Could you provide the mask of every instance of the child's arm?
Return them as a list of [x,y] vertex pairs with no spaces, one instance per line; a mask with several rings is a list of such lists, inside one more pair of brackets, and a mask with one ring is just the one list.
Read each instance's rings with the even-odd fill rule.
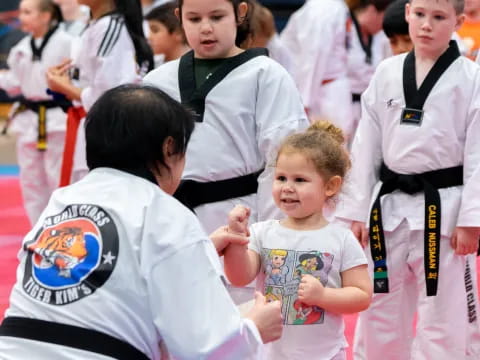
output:
[[342,288],[328,288],[323,286],[319,280],[310,275],[303,275],[298,291],[298,299],[308,305],[316,305],[330,312],[341,314],[358,312],[367,309],[370,304],[372,295],[372,284],[368,272],[367,265],[361,265],[348,269],[341,273],[342,281]]
[[[236,244],[230,243],[224,251],[224,265],[225,273],[229,281],[235,286],[245,286],[255,279],[260,269],[260,258],[259,254],[251,250],[249,250],[247,245]],[[229,221],[228,230],[234,233],[248,236],[248,220],[250,213],[249,209],[241,205],[237,205],[229,214]]]

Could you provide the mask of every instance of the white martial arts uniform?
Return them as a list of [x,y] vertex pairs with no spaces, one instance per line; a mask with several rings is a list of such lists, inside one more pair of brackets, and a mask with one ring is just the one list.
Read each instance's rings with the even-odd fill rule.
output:
[[294,78],[310,118],[324,118],[331,121],[340,127],[348,137],[352,133],[352,119],[351,96],[347,70],[346,28],[348,9],[342,0],[308,0],[301,8],[291,15],[285,28],[280,35],[283,42],[293,55],[294,61]]
[[[252,173],[265,168],[259,179],[259,188],[256,194],[198,206],[194,210],[208,234],[226,223],[229,211],[237,204],[243,204],[251,209],[251,218],[253,222],[280,216],[280,212],[273,202],[271,194],[273,167],[278,147],[285,136],[308,127],[308,122],[298,92],[292,79],[283,67],[265,56],[258,56],[244,63],[232,71],[211,90],[206,97],[203,122],[197,122],[187,149],[185,170],[182,178],[203,182],[208,182],[232,178]],[[179,59],[165,64],[154,70],[144,78],[144,82],[160,88],[175,99],[180,101],[178,77]]]
[[[141,80],[135,58],[135,49],[121,14],[114,13],[100,18],[91,22],[80,38],[76,39],[72,47],[73,79],[73,84],[82,89],[81,96],[81,102],[74,102],[74,106],[82,106],[87,112],[98,98],[107,90],[122,84],[137,82]],[[84,176],[89,171],[86,162],[84,123],[84,118],[80,124],[77,136],[74,158],[74,162],[72,178],[73,182]]]
[[[253,173],[265,168],[258,178],[258,190],[256,194],[205,204],[195,207],[195,212],[208,234],[227,222],[228,213],[236,204],[242,204],[251,209],[251,218],[253,222],[282,216],[272,200],[271,191],[274,164],[278,147],[285,136],[308,127],[308,123],[299,94],[291,77],[282,66],[265,56],[258,56],[235,68],[210,90],[205,100],[205,109],[203,122],[197,122],[187,149],[185,170],[182,179],[209,182],[237,177]],[[179,79],[178,81],[179,59],[160,66],[145,77],[144,82],[158,87],[180,102]],[[230,288],[231,296],[238,305],[253,298],[253,284],[245,288]]]
[[[90,172],[85,178],[74,184],[56,191],[39,221],[24,239],[24,246],[19,253],[20,263],[17,270],[17,281],[12,291],[6,317],[24,317],[63,323],[103,332],[131,344],[152,359],[160,359],[159,341],[163,341],[175,359],[245,359],[262,350],[261,339],[256,327],[251,320],[243,319],[229,297],[222,280],[223,275],[216,250],[193,214],[176,200],[162,191],[158,186],[140,177],[109,168],[99,168]],[[30,359],[42,360],[59,358],[72,360],[89,359],[107,359],[106,356],[43,342],[0,336],[0,356],[3,360]],[[69,238],[68,245],[60,240],[53,242],[52,237],[68,229],[75,229],[82,237]],[[43,260],[36,259],[34,254],[42,254]],[[63,265],[57,259],[67,259]],[[49,236],[48,244],[41,242]],[[97,282],[101,275],[104,282]]]
[[[422,126],[400,124],[400,117],[405,104],[403,89],[403,66],[406,54],[387,59],[379,65],[370,85],[362,97],[362,115],[352,149],[352,169],[345,187],[345,197],[338,203],[336,216],[345,219],[368,222],[370,205],[380,188],[379,169],[382,161],[393,171],[403,174],[413,174],[463,165],[464,185],[438,189],[441,199],[441,230],[438,291],[436,296],[426,296],[423,248],[425,203],[423,193],[409,195],[398,190],[383,196],[381,200],[390,287],[390,293],[375,294],[370,309],[360,314],[356,335],[362,345],[356,352],[355,359],[384,360],[387,353],[389,360],[422,359],[465,359],[467,303],[464,275],[466,257],[455,255],[449,241],[455,226],[480,226],[480,204],[477,199],[480,188],[480,143],[477,138],[480,131],[480,68],[469,60],[461,56],[454,61],[437,82],[425,102]],[[416,336],[412,344],[411,320],[416,309],[419,313]],[[478,353],[473,355],[472,360],[480,357]],[[370,267],[372,262],[368,253]]]
[[[20,169],[20,181],[24,203],[28,217],[33,225],[46,205],[53,190],[57,188],[64,142],[66,123],[66,113],[59,107],[55,107],[46,110],[47,146],[47,151],[37,151],[38,127],[38,114],[30,109],[18,113],[14,118],[9,131],[17,135],[16,147],[17,151],[17,159]],[[72,38],[58,28],[51,36],[43,49],[40,61],[32,61],[31,35],[24,38],[10,50],[7,62],[10,69],[6,72],[0,72],[0,87],[13,94],[22,94],[28,101],[48,101],[53,99],[46,92],[47,88],[46,73],[48,68],[56,65],[69,57]],[[43,39],[36,39],[35,43],[38,49]]]
[[283,43],[279,35],[280,34],[275,33],[268,42],[266,46],[269,52],[269,57],[273,59],[282,65],[290,74],[294,75],[294,65],[293,56],[290,51]]
[[[294,360],[313,359],[320,360],[345,359],[345,349],[348,345],[344,335],[344,324],[342,315],[331,313],[315,306],[311,307],[302,304],[297,298],[298,285],[303,274],[309,274],[317,278],[325,287],[342,288],[341,273],[356,266],[367,264],[367,260],[359,243],[350,230],[334,224],[330,224],[318,230],[299,231],[282,226],[278,220],[269,220],[254,224],[250,228],[250,239],[249,248],[260,255],[262,266],[257,279],[257,290],[261,292],[270,300],[280,300],[282,304],[282,312],[285,323],[284,331],[281,339],[266,346],[266,359],[285,360]],[[278,263],[278,257],[283,257],[283,263]]]
[[[385,50],[389,45],[388,39],[383,30],[372,36],[372,38],[369,50],[363,49],[359,32],[350,17],[348,31],[348,75],[350,82],[352,97],[360,95],[366,90],[377,66],[386,56]],[[353,101],[352,107],[353,125],[353,135],[360,119],[360,114],[361,110],[360,101]],[[366,49],[369,46],[365,44]]]

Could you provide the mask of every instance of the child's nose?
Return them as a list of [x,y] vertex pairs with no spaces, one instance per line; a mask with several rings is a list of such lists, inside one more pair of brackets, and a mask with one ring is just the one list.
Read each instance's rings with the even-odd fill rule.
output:
[[200,30],[201,30],[202,33],[208,33],[212,31],[212,26],[209,20],[204,20],[206,21],[202,21]]

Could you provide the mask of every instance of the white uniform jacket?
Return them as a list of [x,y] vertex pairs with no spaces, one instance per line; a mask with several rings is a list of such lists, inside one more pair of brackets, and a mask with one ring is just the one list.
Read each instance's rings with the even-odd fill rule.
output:
[[290,50],[294,60],[294,78],[310,117],[324,117],[340,126],[348,135],[351,130],[351,96],[347,73],[346,28],[348,9],[342,0],[308,0],[302,7],[292,14],[285,28],[280,35],[285,46]]
[[[122,16],[114,13],[100,18],[91,22],[81,36],[75,40],[72,50],[72,59],[73,69],[71,74],[74,85],[82,89],[80,103],[75,102],[75,106],[83,106],[87,112],[98,98],[107,90],[122,84],[137,82],[141,80],[135,58],[135,51],[133,43],[128,32]],[[85,149],[85,139],[83,120],[79,128],[75,151],[74,170],[87,171]]]
[[[244,359],[262,349],[260,336],[253,322],[242,318],[231,300],[223,283],[221,266],[215,249],[193,214],[176,200],[162,191],[157,185],[137,176],[109,168],[100,168],[92,171],[84,178],[73,185],[56,190],[37,224],[26,236],[19,254],[17,280],[10,297],[10,306],[5,316],[18,316],[57,322],[101,331],[131,344],[152,359],[160,359],[159,341],[163,340],[171,354],[177,359]],[[107,359],[102,355],[51,344],[11,337],[0,337],[0,353],[2,359],[55,359],[62,355],[62,359]],[[75,236],[61,235],[70,232]],[[34,254],[41,254],[37,260]]]
[[[10,70],[0,73],[0,87],[12,94],[21,94],[27,99],[33,101],[45,101],[52,100],[52,97],[46,93],[48,87],[46,79],[46,73],[49,67],[57,65],[61,62],[69,57],[72,37],[60,29],[57,29],[51,36],[42,52],[41,61],[32,61],[31,36],[25,37],[11,49],[7,61]],[[29,142],[36,142],[38,135],[38,116],[33,110],[26,110],[15,117],[10,130],[21,135],[23,140]],[[51,108],[46,111],[47,122],[47,132],[61,132],[65,131],[66,125],[66,116],[61,108]],[[36,39],[37,46],[39,47],[42,39]]]
[[[367,90],[362,97],[362,115],[352,149],[352,168],[341,200],[337,207],[336,217],[347,219],[368,222],[370,206],[380,188],[379,171],[382,161],[393,171],[403,174],[413,174],[462,165],[464,166],[464,185],[440,189],[442,214],[441,223],[441,234],[447,236],[451,234],[455,226],[480,226],[480,203],[477,198],[480,191],[480,143],[477,138],[480,133],[480,67],[468,59],[461,56],[454,61],[437,82],[425,102],[423,120],[420,126],[400,124],[400,119],[405,103],[403,91],[403,66],[406,54],[402,54],[385,60],[378,67]],[[389,232],[396,228],[403,219],[407,220],[411,230],[424,230],[424,193],[409,195],[398,190],[382,197],[382,212],[384,229]]]
[[[186,162],[183,178],[203,182],[207,182],[232,178],[253,173],[265,168],[258,180],[259,186],[257,194],[198,206],[195,211],[205,229],[209,233],[227,222],[227,213],[237,204],[241,203],[252,209],[252,222],[280,216],[280,212],[273,203],[271,192],[273,169],[278,147],[285,136],[307,127],[308,123],[299,94],[291,77],[282,66],[265,56],[257,56],[234,69],[206,95],[203,122],[197,122],[187,149]],[[149,83],[163,90],[179,102],[180,100],[178,75],[179,59],[167,63],[154,70],[144,78],[144,83]]]

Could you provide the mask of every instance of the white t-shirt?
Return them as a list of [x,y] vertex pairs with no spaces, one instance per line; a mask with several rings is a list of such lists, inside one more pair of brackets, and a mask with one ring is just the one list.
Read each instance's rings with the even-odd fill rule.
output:
[[261,255],[262,268],[257,278],[257,290],[261,291],[270,300],[282,300],[282,312],[285,323],[284,331],[281,339],[268,345],[267,358],[277,360],[286,359],[291,360],[312,358],[330,360],[343,348],[348,347],[344,334],[344,323],[341,315],[330,313],[316,306],[311,307],[300,303],[297,299],[298,284],[303,274],[309,274],[319,279],[324,286],[334,288],[342,288],[341,272],[363,264],[367,264],[367,259],[361,247],[351,231],[332,223],[320,229],[301,231],[295,230],[282,226],[278,220],[269,220],[252,225],[249,248]]

